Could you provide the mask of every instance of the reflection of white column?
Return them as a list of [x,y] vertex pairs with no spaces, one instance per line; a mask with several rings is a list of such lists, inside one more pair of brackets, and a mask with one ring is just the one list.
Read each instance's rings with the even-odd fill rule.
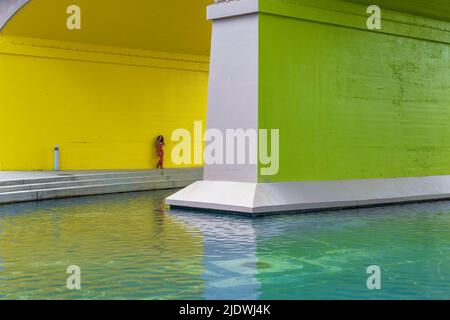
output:
[[17,11],[27,3],[30,1],[28,0],[1,0],[0,3],[0,31],[4,27],[9,20],[15,15]]
[[205,289],[204,294],[206,299],[257,299],[259,295],[260,285],[256,277],[257,273],[257,249],[256,236],[252,221],[248,219],[242,219],[176,211],[170,214],[170,217],[177,221],[183,222],[184,228],[192,228],[193,233],[200,233],[204,240],[204,264],[205,270],[203,277],[205,284]]

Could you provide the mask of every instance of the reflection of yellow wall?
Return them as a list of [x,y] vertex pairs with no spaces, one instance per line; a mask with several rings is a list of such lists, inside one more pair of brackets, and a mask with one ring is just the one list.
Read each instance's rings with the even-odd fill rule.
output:
[[[203,259],[203,239],[200,233],[192,233],[181,224],[162,212],[163,200],[167,193],[161,193],[161,199],[153,199],[146,194],[142,194],[107,197],[93,201],[87,198],[51,203],[44,208],[21,213],[16,215],[0,215],[0,295],[10,299],[24,298],[29,299],[98,298],[102,299],[131,297],[147,299],[158,298],[167,299],[184,297],[201,298],[204,288],[202,276],[204,272]],[[65,272],[68,266],[73,264],[78,265],[82,273],[82,291],[70,291],[65,288],[66,280],[68,276]],[[3,279],[10,279],[7,283]]]
[[168,167],[172,166],[169,160],[171,131],[177,128],[192,128],[194,120],[204,120],[206,116],[206,107],[208,72],[208,58],[204,56],[154,52],[67,42],[0,36],[0,170],[32,170],[52,168],[52,150],[55,143],[61,147],[61,169],[136,169],[154,167],[156,160],[154,148],[154,137],[159,134],[165,135],[168,143],[166,148]]

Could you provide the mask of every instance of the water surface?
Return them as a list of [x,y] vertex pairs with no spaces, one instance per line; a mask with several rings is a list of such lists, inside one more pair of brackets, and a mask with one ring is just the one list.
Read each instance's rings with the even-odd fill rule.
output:
[[[165,207],[163,199],[174,191],[155,191],[11,205],[0,207],[0,299],[450,299],[450,201],[363,209],[332,211],[318,213],[271,216],[255,219],[218,214],[170,210]],[[81,268],[82,290],[67,290],[66,285],[66,268],[74,264]],[[369,265],[378,265],[381,270],[382,290],[368,290],[366,283],[369,276],[366,272]]]

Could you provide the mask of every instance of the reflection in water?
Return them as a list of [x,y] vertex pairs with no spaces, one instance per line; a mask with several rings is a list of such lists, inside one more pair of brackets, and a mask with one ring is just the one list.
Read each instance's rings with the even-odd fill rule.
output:
[[[308,214],[272,216],[254,219],[217,214],[167,210],[162,201],[172,191],[158,191],[51,201],[0,207],[0,298],[13,299],[115,299],[119,298],[136,299],[297,299],[386,298],[390,299],[421,298],[450,299],[450,202],[443,202]],[[80,265],[82,272],[82,291],[66,290],[66,268],[71,264]],[[382,271],[382,291],[369,291],[366,286],[366,267],[374,264],[380,266]]]
[[[201,234],[189,234],[182,225],[166,217],[162,205],[165,193],[153,193],[98,197],[44,202],[36,204],[2,207],[0,217],[1,232],[0,237],[0,254],[4,269],[0,271],[0,294],[12,299],[29,298],[96,298],[100,299],[129,298],[142,299],[201,298],[204,290],[201,276],[203,272],[203,242]],[[82,291],[68,291],[65,286],[68,275],[64,272],[69,265],[79,265],[82,273]]]
[[205,270],[203,276],[205,283],[205,292],[204,294],[206,299],[258,299],[259,293],[260,285],[256,277],[257,273],[257,259],[256,236],[252,220],[245,218],[237,218],[209,213],[203,214],[196,212],[187,212],[173,211],[172,214],[173,219],[184,223],[187,228],[193,228],[194,232],[200,232],[204,240],[204,264]]
[[[260,298],[341,299],[450,299],[450,202],[435,202],[430,203],[362,209],[310,214],[299,216],[283,216],[260,220],[255,225],[258,247],[258,259],[267,267],[258,269],[258,279],[262,284]],[[378,265],[382,272],[382,290],[368,291],[366,284],[368,276],[367,267],[371,265]]]

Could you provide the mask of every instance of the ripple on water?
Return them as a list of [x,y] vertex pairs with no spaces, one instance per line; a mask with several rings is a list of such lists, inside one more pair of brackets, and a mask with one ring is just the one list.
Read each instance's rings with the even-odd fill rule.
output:
[[[420,299],[450,299],[450,202],[441,202],[306,214],[272,216],[254,219],[209,213],[166,210],[163,200],[171,191],[157,191],[50,201],[0,207],[0,299],[7,299],[278,299]],[[74,291],[65,289],[68,265],[80,265],[82,276],[82,290]],[[379,265],[382,272],[382,291],[369,291],[366,286],[368,265]]]

